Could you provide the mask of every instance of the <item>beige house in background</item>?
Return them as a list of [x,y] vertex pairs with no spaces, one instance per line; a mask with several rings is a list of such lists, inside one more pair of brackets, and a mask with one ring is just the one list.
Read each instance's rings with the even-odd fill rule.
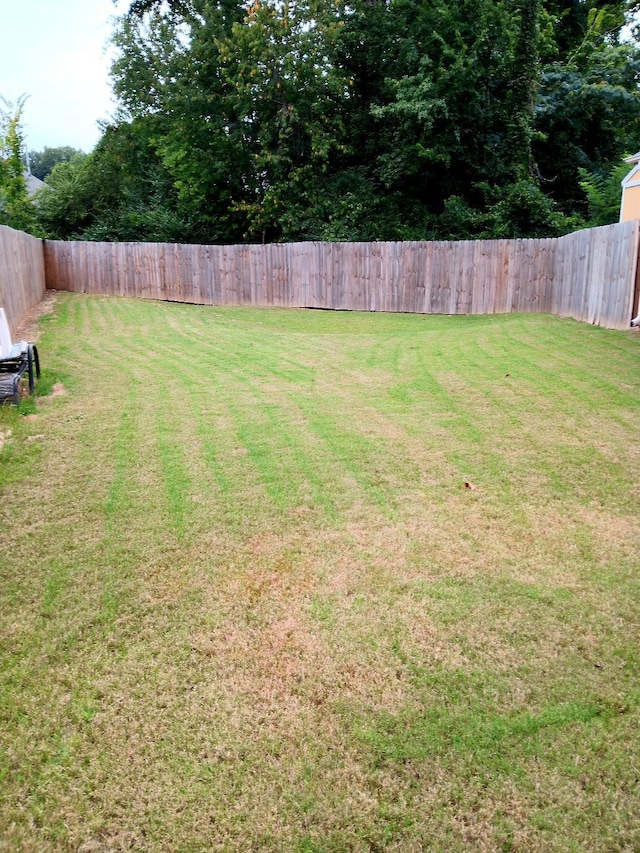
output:
[[620,212],[620,222],[636,219],[640,219],[640,151],[624,161],[632,166],[632,168],[622,181],[622,196]]

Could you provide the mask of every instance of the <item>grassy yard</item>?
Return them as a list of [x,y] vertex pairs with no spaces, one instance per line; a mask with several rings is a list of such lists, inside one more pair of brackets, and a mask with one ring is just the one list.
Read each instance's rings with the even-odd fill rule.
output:
[[3,527],[0,548],[0,851],[94,853],[165,851],[607,851],[640,851],[639,749],[640,334],[608,331],[545,316],[435,317],[199,307],[66,295],[42,322],[43,392],[35,406],[0,410],[0,509]]

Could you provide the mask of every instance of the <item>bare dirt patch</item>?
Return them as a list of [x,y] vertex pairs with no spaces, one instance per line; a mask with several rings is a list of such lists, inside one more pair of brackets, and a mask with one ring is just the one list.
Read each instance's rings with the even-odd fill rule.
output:
[[0,430],[0,451],[2,451],[4,445],[10,441],[12,436],[12,429],[7,429],[5,430]]
[[53,385],[51,393],[48,396],[53,398],[66,395],[67,392],[62,382],[57,382]]
[[54,309],[58,293],[52,290],[47,290],[42,300],[28,312],[16,330],[15,334],[15,338],[19,340],[27,340],[35,343],[39,340],[40,334],[40,326],[39,321],[45,316],[51,313]]

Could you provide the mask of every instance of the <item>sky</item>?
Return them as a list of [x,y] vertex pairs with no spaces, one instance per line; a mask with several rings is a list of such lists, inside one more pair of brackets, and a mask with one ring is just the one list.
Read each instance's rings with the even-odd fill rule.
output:
[[121,14],[129,7],[124,0],[29,0],[0,0],[0,96],[14,104],[20,96],[27,95],[22,124],[28,149],[39,152],[45,147],[71,146],[89,153],[100,137],[99,120],[109,118],[115,110],[109,80],[109,59],[105,49],[113,28],[111,21],[114,15]]

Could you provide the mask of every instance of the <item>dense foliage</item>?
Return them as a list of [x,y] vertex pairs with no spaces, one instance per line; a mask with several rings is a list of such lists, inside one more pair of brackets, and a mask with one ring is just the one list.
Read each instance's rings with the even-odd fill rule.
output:
[[25,101],[24,96],[14,105],[0,96],[0,224],[39,235],[39,227],[36,220],[36,212],[28,197],[25,176],[25,168],[23,160],[24,143],[21,120]]
[[248,7],[231,0],[182,0],[170,4],[139,0],[118,24],[113,40],[119,52],[111,73],[120,111],[91,155],[55,166],[48,179],[51,189],[40,202],[41,223],[53,236],[108,240],[135,239],[222,242],[328,239],[332,240],[417,239],[550,235],[614,215],[598,195],[618,177],[621,157],[640,146],[640,52],[633,40],[620,38],[639,4],[618,0],[371,0],[258,0]]
[[69,146],[55,147],[45,146],[42,151],[29,151],[29,164],[32,175],[43,181],[56,164],[69,161],[84,152]]

